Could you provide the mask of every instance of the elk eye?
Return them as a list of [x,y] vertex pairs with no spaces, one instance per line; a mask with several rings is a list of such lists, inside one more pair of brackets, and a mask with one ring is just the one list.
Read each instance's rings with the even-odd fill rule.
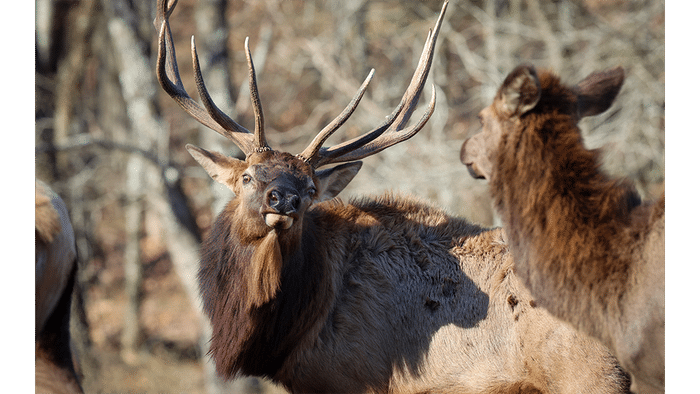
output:
[[308,191],[308,193],[309,197],[313,198],[313,197],[316,193],[316,189],[314,188],[310,188]]
[[243,184],[248,184],[252,179],[250,175],[248,174],[243,174],[242,179]]

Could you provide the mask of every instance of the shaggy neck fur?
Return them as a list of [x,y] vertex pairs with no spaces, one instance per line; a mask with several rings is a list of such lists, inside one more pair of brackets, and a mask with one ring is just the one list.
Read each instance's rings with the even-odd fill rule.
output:
[[[253,240],[243,239],[233,218],[237,200],[233,200],[218,218],[203,245],[199,278],[204,307],[211,320],[213,331],[210,352],[216,363],[217,372],[225,378],[233,378],[237,372],[259,376],[276,377],[283,363],[315,321],[311,316],[315,316],[329,302],[317,296],[323,292],[313,291],[323,285],[324,279],[328,277],[325,266],[315,257],[322,254],[323,244],[314,239],[314,232],[309,227],[314,225],[313,212],[307,212],[304,227],[296,226],[280,236],[274,229],[261,238]],[[313,251],[311,256],[304,254],[304,250]]]
[[623,296],[619,292],[628,276],[629,261],[619,249],[625,238],[633,235],[624,229],[629,225],[630,210],[639,204],[639,198],[632,189],[608,178],[599,169],[597,153],[585,149],[574,117],[576,97],[570,90],[562,86],[556,77],[546,73],[540,77],[542,94],[537,106],[523,116],[512,132],[506,133],[500,142],[491,187],[496,207],[504,222],[515,259],[518,272],[524,277],[540,303],[556,315],[579,316],[578,327],[599,335],[601,328],[597,320],[586,317],[613,307],[602,300]]

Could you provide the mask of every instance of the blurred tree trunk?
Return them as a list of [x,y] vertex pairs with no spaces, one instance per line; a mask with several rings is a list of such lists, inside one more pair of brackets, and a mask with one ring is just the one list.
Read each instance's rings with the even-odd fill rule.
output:
[[[197,282],[198,258],[197,252],[198,246],[197,238],[182,226],[173,211],[168,196],[168,188],[165,182],[164,173],[168,166],[168,130],[158,113],[157,88],[153,63],[148,55],[148,46],[138,35],[138,18],[127,0],[104,0],[103,4],[109,18],[108,27],[119,69],[119,78],[132,132],[131,142],[143,151],[156,152],[158,163],[147,160],[138,153],[133,154],[132,163],[140,160],[143,173],[143,191],[147,210],[153,210],[162,223],[164,240],[175,270],[180,278],[185,291],[199,315],[200,326],[204,326],[208,323],[199,306]],[[200,346],[209,339],[204,333],[200,341]],[[178,171],[168,171],[171,176],[178,177]],[[140,288],[139,284],[131,284],[130,288]],[[178,179],[170,179],[175,183]],[[206,350],[201,349],[201,355]],[[140,266],[132,269],[141,269]],[[132,296],[131,300],[138,299]]]
[[143,210],[144,190],[145,183],[143,177],[145,166],[144,159],[137,154],[131,154],[128,160],[126,171],[126,185],[125,189],[126,205],[124,210],[125,220],[125,230],[126,234],[124,256],[125,291],[127,298],[123,321],[124,323],[121,338],[121,355],[123,360],[130,365],[136,364],[141,331],[139,322],[141,298],[142,272],[142,265],[140,249],[141,230],[144,214]]
[[[57,24],[67,26],[66,31],[61,34],[55,34],[52,41],[60,43],[61,37],[65,36],[65,41],[70,43],[66,48],[66,54],[52,52],[46,55],[52,59],[60,57],[64,58],[57,65],[55,108],[53,119],[53,143],[59,146],[65,144],[68,139],[73,121],[74,107],[79,96],[80,81],[84,73],[90,37],[95,21],[96,0],[84,0],[78,4],[70,24],[58,22],[58,15],[67,20],[67,6],[70,2],[55,1],[53,6],[58,10],[54,19]],[[70,157],[63,155],[59,157],[52,155],[51,159],[54,170],[54,178],[58,177],[58,168],[67,168]],[[47,59],[48,62],[58,61]]]
[[[142,273],[139,242],[143,216],[142,204],[145,197],[145,184],[144,173],[149,170],[147,161],[137,153],[132,153],[128,159],[126,171],[126,182],[125,229],[126,235],[124,255],[125,289],[127,300],[124,315],[121,339],[121,358],[129,365],[137,364],[140,332],[139,316]],[[136,135],[127,136],[141,149],[148,150],[150,138],[144,138],[142,144],[137,143],[140,133],[148,134],[153,133],[153,127],[157,127],[152,120],[145,117],[148,97],[148,92],[141,90],[147,87],[141,80],[145,70],[139,70],[138,58],[147,56],[144,46],[136,33],[135,28],[138,18],[124,1],[102,1],[108,20],[108,29],[116,56],[123,97],[127,105],[127,111],[131,120],[131,129]]]

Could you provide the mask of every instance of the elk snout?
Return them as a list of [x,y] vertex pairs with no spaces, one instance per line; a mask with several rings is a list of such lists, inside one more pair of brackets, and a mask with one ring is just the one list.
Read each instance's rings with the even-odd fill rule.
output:
[[293,223],[301,203],[301,199],[297,193],[293,191],[280,188],[271,189],[267,194],[267,204],[272,211],[265,214],[265,222],[270,227],[278,229],[287,229],[291,227]]
[[479,171],[475,164],[473,160],[473,155],[469,154],[470,147],[469,146],[470,138],[467,138],[462,145],[460,152],[460,161],[466,166],[469,173],[473,178],[478,179],[486,179],[485,175]]
[[468,137],[463,143],[461,147],[460,154],[460,160],[464,165],[468,166],[471,164],[468,158],[467,149],[467,145],[470,139]]
[[268,205],[275,211],[280,214],[288,215],[294,213],[296,213],[299,208],[301,199],[295,192],[274,189],[268,192]]

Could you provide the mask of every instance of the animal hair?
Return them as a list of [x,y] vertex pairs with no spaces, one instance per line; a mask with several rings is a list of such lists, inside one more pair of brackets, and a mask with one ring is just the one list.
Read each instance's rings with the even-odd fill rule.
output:
[[[501,216],[514,257],[516,271],[536,298],[539,305],[610,347],[621,360],[624,367],[636,377],[635,389],[642,390],[649,384],[656,390],[663,389],[663,351],[664,269],[663,246],[665,197],[645,203],[628,180],[612,178],[600,169],[599,151],[585,149],[578,124],[579,116],[599,113],[610,105],[619,88],[592,93],[582,98],[578,95],[606,77],[605,72],[573,88],[564,85],[557,76],[548,71],[538,71],[537,76],[541,90],[539,101],[535,106],[511,119],[500,118],[504,130],[495,153],[490,185],[495,208]],[[639,326],[649,330],[643,334],[629,328]],[[493,105],[500,104],[498,94]],[[509,83],[508,77],[501,90]]]
[[[244,244],[237,235],[235,198],[223,211],[203,245],[200,284],[205,310],[212,320],[213,333],[210,351],[219,373],[228,379],[241,374],[268,377],[294,392],[425,392],[430,390],[457,392],[506,392],[530,386],[533,392],[578,392],[582,384],[606,392],[625,392],[626,377],[603,347],[582,337],[538,308],[512,272],[512,261],[500,230],[489,231],[457,218],[414,198],[389,194],[373,198],[356,199],[346,204],[336,199],[312,205],[304,216],[302,230],[270,237],[253,244]],[[282,257],[279,287],[270,299],[260,304],[248,277],[261,268],[254,249],[275,239]],[[581,381],[553,366],[577,363],[575,370],[589,382]],[[552,338],[554,353],[541,348],[540,336]],[[515,335],[529,353],[526,358],[508,338]],[[582,361],[579,351],[585,347],[596,362]],[[525,372],[541,363],[537,373]],[[446,376],[463,377],[460,383]],[[528,368],[526,359],[532,359],[534,364]],[[504,371],[503,363],[514,364]]]

